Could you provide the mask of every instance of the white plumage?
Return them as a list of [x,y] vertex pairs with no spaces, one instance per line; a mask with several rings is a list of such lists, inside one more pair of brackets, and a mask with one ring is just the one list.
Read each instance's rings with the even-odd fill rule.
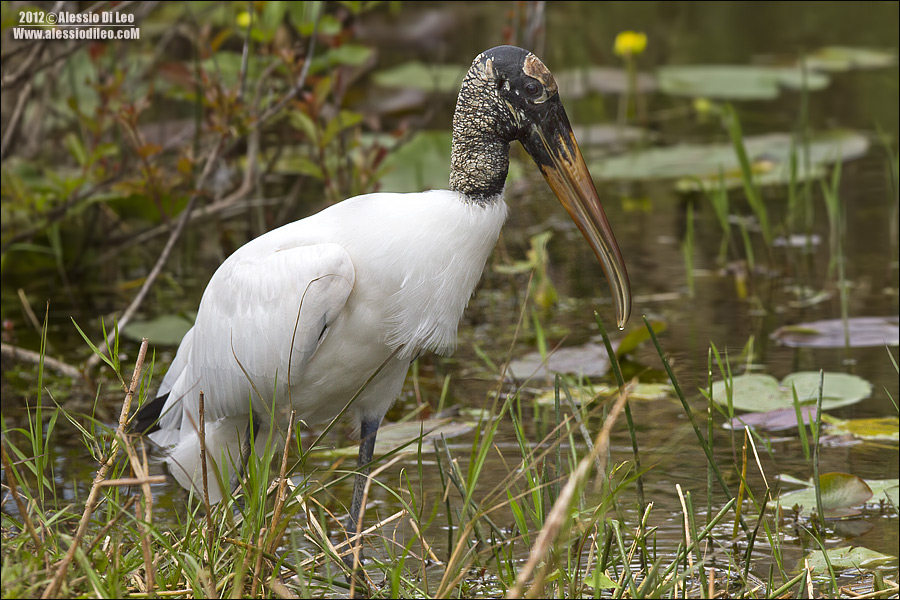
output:
[[[200,489],[198,392],[204,391],[209,473],[219,470],[226,484],[232,467],[240,464],[240,443],[248,427],[251,400],[261,431],[257,438],[257,452],[265,445],[273,403],[276,421],[285,427],[291,411],[310,425],[332,419],[396,349],[396,355],[363,392],[349,411],[360,417],[381,417],[399,394],[411,360],[425,350],[447,355],[454,349],[458,324],[506,218],[507,206],[502,200],[486,204],[471,202],[455,191],[433,191],[409,194],[371,194],[348,199],[307,218],[272,231],[239,248],[217,269],[202,297],[195,324],[183,341],[158,393],[168,395],[153,441],[164,446],[173,446],[166,457],[171,471],[183,486]],[[223,494],[215,477],[210,477],[210,501],[217,502]]]

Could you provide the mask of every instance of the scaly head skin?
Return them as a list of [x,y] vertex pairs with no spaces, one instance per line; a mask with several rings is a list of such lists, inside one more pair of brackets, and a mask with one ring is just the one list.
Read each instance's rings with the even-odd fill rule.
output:
[[550,70],[531,52],[512,46],[500,46],[483,52],[475,59],[462,84],[453,123],[450,188],[479,203],[490,202],[502,193],[507,173],[509,143],[518,139],[535,161],[551,188],[585,237],[600,262],[613,293],[619,327],[623,328],[631,313],[631,290],[625,264],[559,97],[557,84]]

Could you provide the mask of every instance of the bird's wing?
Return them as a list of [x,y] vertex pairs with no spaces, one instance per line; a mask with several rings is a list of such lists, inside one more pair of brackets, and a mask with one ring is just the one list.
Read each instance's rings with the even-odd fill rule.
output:
[[[184,345],[189,345],[187,358],[180,374],[169,384],[167,374],[162,386],[170,385],[168,403],[181,402],[185,413],[196,416],[199,392],[204,391],[206,421],[249,414],[251,398],[272,399],[275,391],[301,379],[306,365],[327,333],[329,327],[340,314],[354,285],[355,271],[350,257],[341,245],[330,243],[285,247],[251,242],[227,259],[214,274],[204,293],[192,331],[184,340],[172,366],[178,366]],[[160,425],[165,429],[168,423],[163,420]]]
[[156,393],[156,400],[148,404],[158,403],[162,400],[166,401],[162,407],[146,406],[138,414],[138,423],[136,427],[140,431],[149,427],[154,420],[159,419],[159,428],[170,430],[181,428],[182,410],[165,410],[173,405],[167,401],[171,390],[186,368],[191,351],[193,336],[193,326],[183,337],[175,356]]

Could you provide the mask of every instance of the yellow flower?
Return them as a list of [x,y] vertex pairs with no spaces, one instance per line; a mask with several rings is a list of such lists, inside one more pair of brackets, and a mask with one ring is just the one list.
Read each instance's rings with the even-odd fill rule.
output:
[[616,36],[614,44],[614,53],[620,56],[631,56],[641,54],[645,49],[647,45],[647,36],[643,32],[623,31]]
[[236,18],[236,23],[238,27],[245,28],[249,27],[251,23],[251,16],[249,12],[245,11],[238,14]]
[[698,97],[693,99],[693,107],[696,113],[700,115],[706,115],[711,113],[714,109],[714,105],[708,98],[702,97]]

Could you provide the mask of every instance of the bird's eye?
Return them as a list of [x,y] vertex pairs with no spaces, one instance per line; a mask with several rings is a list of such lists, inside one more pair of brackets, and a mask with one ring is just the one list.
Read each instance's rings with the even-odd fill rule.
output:
[[532,82],[528,82],[524,87],[525,92],[530,96],[535,97],[539,95],[541,91],[541,87],[538,83]]

